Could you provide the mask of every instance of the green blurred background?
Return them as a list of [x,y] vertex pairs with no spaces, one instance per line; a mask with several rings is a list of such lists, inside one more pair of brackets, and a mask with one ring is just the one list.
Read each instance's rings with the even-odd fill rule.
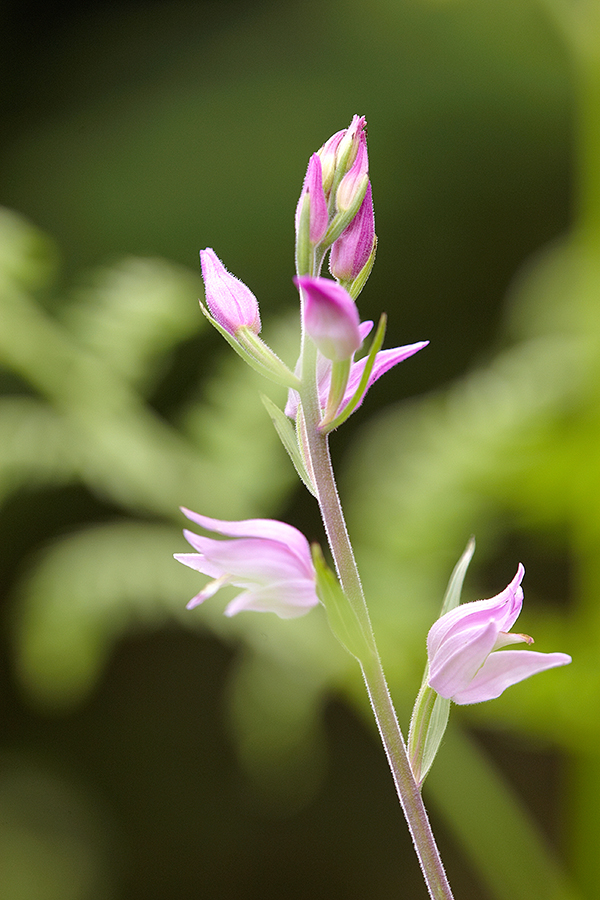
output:
[[379,248],[377,264],[359,303],[362,319],[389,313],[387,346],[430,338],[431,347],[386,376],[331,444],[384,660],[404,727],[424,668],[424,635],[436,615],[448,575],[472,531],[479,540],[465,599],[498,593],[522,560],[527,570],[522,626],[543,650],[572,652],[574,665],[516,687],[494,704],[454,710],[452,727],[424,791],[456,898],[539,900],[593,897],[598,878],[598,613],[598,361],[598,146],[600,19],[595,1],[473,0],[216,1],[192,3],[2,4],[0,11],[0,379],[0,458],[2,627],[0,677],[0,900],[183,900],[187,898],[417,898],[427,896],[355,670],[328,632],[319,610],[297,623],[256,615],[224,620],[221,596],[189,614],[184,607],[200,583],[170,557],[182,548],[180,504],[219,518],[279,516],[322,541],[318,512],[298,485],[257,393],[285,399],[255,378],[206,325],[199,311],[198,249],[209,245],[260,298],[265,337],[291,365],[298,351],[297,299],[293,287],[293,213],[310,153],[358,113],[366,116]]

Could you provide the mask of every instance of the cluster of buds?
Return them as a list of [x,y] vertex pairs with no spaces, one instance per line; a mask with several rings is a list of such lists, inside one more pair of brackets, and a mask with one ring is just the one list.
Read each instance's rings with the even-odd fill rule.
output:
[[310,159],[296,213],[296,267],[298,276],[318,273],[325,254],[330,249],[330,271],[334,278],[346,288],[354,299],[358,296],[371,270],[374,261],[376,245],[372,192],[368,174],[368,164],[366,119],[355,115],[349,128],[336,133]]
[[[368,353],[356,361],[355,356],[373,327],[373,321],[361,322],[355,301],[372,268],[376,245],[371,185],[369,180],[365,117],[355,116],[350,126],[332,136],[310,159],[296,211],[296,285],[300,293],[303,331],[317,346],[316,379],[322,416],[318,427],[326,432],[338,427],[362,402],[369,387],[390,368],[423,348],[428,342],[420,342],[382,351],[386,319],[382,317]],[[263,375],[290,388],[285,414],[294,420],[298,419],[301,379],[280,360],[259,336],[261,327],[258,303],[250,289],[228,271],[211,248],[200,253],[205,290],[205,304],[200,303],[204,313],[241,357]],[[335,280],[320,277],[320,269],[328,250],[330,272]],[[305,465],[294,452],[294,463]],[[290,440],[284,440],[286,449],[290,450]],[[275,424],[281,436],[281,425]]]

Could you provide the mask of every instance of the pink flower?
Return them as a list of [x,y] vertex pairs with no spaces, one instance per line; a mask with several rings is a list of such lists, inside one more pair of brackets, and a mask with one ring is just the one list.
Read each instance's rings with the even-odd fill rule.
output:
[[316,592],[315,573],[308,541],[296,528],[278,521],[266,519],[253,519],[241,521],[223,521],[203,516],[186,509],[181,509],[187,517],[205,529],[226,536],[228,541],[204,537],[184,529],[184,536],[196,552],[175,554],[175,559],[213,579],[186,606],[191,609],[216,593],[222,587],[229,584],[245,589],[226,607],[225,614],[231,616],[243,610],[270,611],[283,618],[294,618],[304,615],[319,602]]
[[375,234],[374,216],[371,186],[369,182],[366,193],[358,213],[341,235],[333,244],[331,248],[329,266],[330,272],[335,278],[346,281],[353,281],[360,273],[369,260],[374,248]]
[[506,688],[544,670],[571,663],[571,657],[563,653],[544,653],[522,650],[507,650],[495,652],[508,645],[515,643],[533,643],[533,639],[527,635],[509,632],[521,612],[523,597],[521,583],[524,573],[523,565],[519,565],[516,576],[503,592],[488,600],[481,600],[461,605],[442,616],[430,629],[427,640],[429,667],[429,685],[441,696],[461,705],[483,702],[500,696]]
[[[379,378],[396,365],[413,355],[428,345],[428,340],[400,347],[379,351],[376,355],[374,365],[367,382],[364,393],[357,404],[356,409],[361,405],[368,390]],[[336,414],[341,414],[352,399],[359,385],[366,363],[366,356],[351,364],[350,373],[343,397]],[[319,353],[317,364],[317,379],[319,396],[321,407],[325,409],[328,399],[331,382],[332,362]],[[289,391],[285,412],[288,417],[295,419],[297,414],[299,399],[298,393],[293,389]],[[373,321],[365,321],[358,326],[362,343],[373,328]]]
[[352,356],[362,343],[362,339],[359,328],[360,321],[356,305],[346,290],[335,282],[321,277],[302,276],[293,280],[303,296],[303,319],[306,330],[322,354],[328,359],[335,361],[342,361]]
[[298,233],[303,206],[307,201],[309,205],[309,239],[312,244],[318,244],[326,232],[328,223],[328,215],[327,202],[323,186],[322,167],[319,155],[315,153],[310,158],[306,175],[296,211],[296,233]]
[[241,328],[246,328],[255,334],[259,334],[261,326],[258,303],[254,295],[249,288],[227,270],[211,248],[200,251],[202,274],[205,286],[206,303],[213,318],[224,330],[233,336]]

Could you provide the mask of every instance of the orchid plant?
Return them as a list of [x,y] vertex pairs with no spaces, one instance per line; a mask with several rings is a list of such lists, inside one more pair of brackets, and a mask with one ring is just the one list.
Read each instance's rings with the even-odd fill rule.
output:
[[[427,638],[427,661],[406,744],[388,689],[337,488],[329,452],[329,436],[361,405],[370,386],[392,367],[428,346],[426,340],[382,351],[387,317],[382,314],[368,351],[357,358],[374,322],[361,322],[356,301],[372,270],[376,248],[372,192],[368,171],[367,134],[365,117],[355,116],[349,127],[334,134],[310,159],[296,211],[296,285],[300,298],[301,345],[298,363],[292,371],[262,339],[258,301],[249,288],[228,271],[210,247],[200,253],[206,298],[201,310],[244,361],[271,380],[288,388],[288,400],[284,411],[264,396],[264,404],[300,478],[318,502],[336,572],[329,568],[319,545],[313,545],[292,525],[270,520],[223,521],[183,509],[189,519],[218,538],[183,532],[194,552],[176,554],[176,559],[212,579],[187,605],[191,610],[229,583],[242,590],[225,609],[229,616],[245,610],[272,612],[285,619],[304,615],[320,603],[325,607],[333,633],[359,664],[395,784],[430,896],[439,900],[453,897],[422,800],[421,787],[439,748],[446,727],[451,702],[468,705],[496,698],[509,686],[546,669],[570,663],[567,654],[502,649],[516,643],[532,644],[531,636],[510,632],[522,608],[524,568],[520,565],[513,581],[496,597],[460,605],[461,587],[475,547],[471,539],[451,578],[439,619],[432,625]],[[328,253],[330,279],[320,273]]]

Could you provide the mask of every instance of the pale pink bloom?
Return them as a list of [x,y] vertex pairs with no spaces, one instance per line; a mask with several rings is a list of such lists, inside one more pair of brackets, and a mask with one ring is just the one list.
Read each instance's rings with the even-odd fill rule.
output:
[[329,270],[335,278],[346,281],[353,281],[359,274],[367,263],[373,250],[375,235],[374,215],[371,184],[369,183],[361,206],[357,214],[341,235],[333,244],[330,251]]
[[298,231],[302,209],[305,202],[309,202],[309,236],[311,243],[317,244],[326,233],[328,222],[328,215],[327,202],[323,186],[322,167],[319,155],[315,153],[310,158],[296,212],[296,233]]
[[325,278],[308,276],[302,276],[293,280],[303,296],[303,321],[307,332],[317,346],[322,355],[333,361],[342,361],[352,356],[362,343],[362,339],[359,328],[360,323],[358,311],[355,303],[346,290],[335,282]]
[[185,529],[184,536],[196,552],[175,554],[175,559],[213,579],[186,606],[191,609],[216,593],[222,587],[228,584],[244,589],[226,608],[225,614],[231,616],[243,610],[270,611],[283,618],[294,618],[304,615],[319,602],[316,592],[316,581],[309,543],[302,533],[292,526],[275,520],[255,519],[236,521],[224,521],[203,516],[186,509],[181,509],[187,517],[205,529],[226,536],[225,540],[201,536]]
[[496,698],[508,687],[544,670],[571,663],[571,657],[563,653],[542,653],[526,650],[500,650],[505,646],[516,643],[533,643],[533,639],[527,635],[509,632],[521,612],[523,597],[521,583],[524,573],[523,565],[519,565],[517,574],[504,591],[489,600],[481,600],[461,605],[442,616],[430,629],[427,640],[429,667],[429,686],[442,696],[461,705],[477,703]]
[[[369,376],[365,391],[357,404],[356,409],[361,405],[368,390],[379,378],[396,365],[419,351],[428,345],[428,340],[400,347],[379,351],[376,355],[373,368]],[[317,381],[320,404],[323,410],[327,406],[331,381],[332,362],[319,353],[317,361]],[[360,383],[366,362],[366,356],[357,361],[352,362],[348,381],[343,398],[337,410],[337,415],[341,414],[352,399]],[[286,415],[292,419],[296,418],[299,401],[299,395],[295,390],[291,389],[288,394],[288,398],[285,410]],[[358,327],[363,342],[373,328],[373,321],[365,321]]]
[[259,334],[261,326],[258,303],[255,296],[246,285],[228,271],[210,247],[200,252],[202,274],[205,286],[205,297],[208,308],[215,321],[232,336],[241,328],[246,328],[255,334]]

